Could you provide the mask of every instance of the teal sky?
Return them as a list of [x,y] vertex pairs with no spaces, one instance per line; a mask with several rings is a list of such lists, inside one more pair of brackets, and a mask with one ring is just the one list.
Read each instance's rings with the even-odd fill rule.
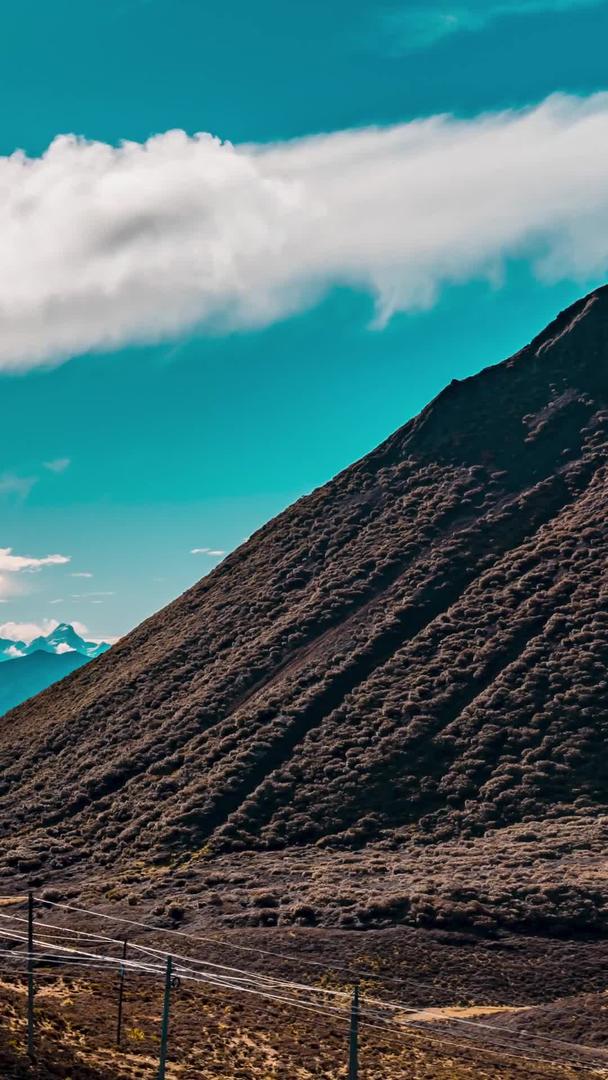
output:
[[[3,436],[0,469],[1,546],[35,559],[59,552],[71,561],[30,573],[9,573],[0,622],[79,621],[96,637],[122,634],[207,572],[220,556],[190,553],[193,548],[229,551],[277,511],[366,452],[420,409],[452,377],[463,377],[521,347],[562,307],[605,279],[600,258],[556,278],[539,276],[525,251],[509,259],[494,285],[476,275],[442,287],[428,310],[397,312],[383,328],[371,329],[375,306],[368,290],[345,282],[323,289],[318,299],[257,329],[229,326],[173,335],[160,343],[76,355],[57,366],[0,372]],[[20,148],[36,158],[58,133],[74,133],[117,146],[124,139],[139,142],[172,128],[211,132],[236,144],[276,142],[370,125],[386,126],[447,112],[467,119],[483,112],[535,104],[556,91],[585,96],[607,88],[608,3],[560,2],[409,4],[334,1],[202,4],[197,0],[25,0],[3,11],[0,44],[0,154]]]

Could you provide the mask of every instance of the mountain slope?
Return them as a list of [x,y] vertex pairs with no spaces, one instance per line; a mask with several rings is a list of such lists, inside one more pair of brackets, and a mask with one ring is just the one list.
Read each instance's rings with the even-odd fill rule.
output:
[[[197,585],[118,643],[109,654],[1,720],[0,739],[3,782],[0,804],[6,874],[43,866],[47,876],[140,860],[183,860],[195,852],[260,852],[308,846],[407,852],[408,866],[423,848],[427,859],[504,835],[505,859],[528,842],[538,855],[545,830],[559,844],[594,852],[607,804],[608,551],[606,457],[608,445],[608,291],[605,287],[573,306],[515,357],[448,388],[419,415],[366,457],[269,523]],[[590,902],[595,919],[604,902],[601,882]],[[474,897],[482,892],[483,868],[468,887]],[[591,888],[574,905],[577,918]],[[500,840],[492,856],[500,862]]]
[[15,707],[23,701],[39,693],[77,669],[87,662],[87,658],[76,652],[68,652],[56,655],[42,651],[37,651],[26,656],[14,659],[0,665],[0,715]]

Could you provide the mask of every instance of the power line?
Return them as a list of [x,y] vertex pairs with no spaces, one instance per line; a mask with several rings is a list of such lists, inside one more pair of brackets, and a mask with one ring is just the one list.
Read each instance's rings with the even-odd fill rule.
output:
[[[343,992],[302,983],[284,981],[258,973],[216,964],[193,957],[180,956],[175,959],[214,970],[197,970],[191,966],[177,965],[174,972],[190,982],[211,985],[277,1002],[318,1014],[331,1015],[335,1021],[348,1021],[348,1012],[319,999],[320,994],[344,998]],[[35,944],[64,953],[58,957],[55,952],[36,952],[36,962],[56,963],[104,973],[122,966],[134,973],[161,976],[163,969],[159,964],[145,963],[85,951],[73,938],[67,937],[77,948],[51,941],[38,940]],[[462,1023],[491,1032],[512,1048],[493,1050],[488,1047],[480,1047],[467,1040],[447,1039],[441,1035],[441,1045],[452,1043],[464,1049],[504,1055],[538,1064],[545,1063],[586,1071],[597,1071],[581,1064],[555,1059],[524,1057],[513,1044],[513,1038],[537,1038],[553,1045],[574,1049],[578,1053],[586,1051],[597,1054],[598,1049],[524,1031],[507,1031],[494,1025],[450,1016],[448,1023]],[[362,1022],[364,1026],[394,1037],[422,1039],[428,1042],[438,1042],[438,1034],[424,1032],[412,1023],[396,1026],[378,1010],[383,1009],[410,1014],[424,1011],[419,1008],[373,999],[363,999],[377,1008],[370,1009],[364,1004]],[[218,940],[174,930],[166,930],[149,924],[50,901],[41,901],[50,906],[121,923],[161,934],[171,934],[189,940],[218,944]],[[45,923],[37,923],[44,928],[87,938],[89,943],[123,944],[121,940]],[[158,958],[172,955],[165,951],[147,946],[133,945],[139,951]],[[4,928],[0,935],[22,943],[27,940],[25,934]],[[249,951],[278,956],[283,959],[299,959],[246,946]],[[15,958],[32,960],[32,952],[20,953],[3,950]],[[27,922],[19,917],[0,914],[7,921]],[[315,995],[312,1000],[301,996],[302,992]],[[319,966],[324,966],[319,961],[303,961]]]
[[[510,1057],[516,1060],[530,1062],[536,1064],[547,1064],[556,1065],[574,1071],[586,1072],[598,1074],[599,1066],[594,1066],[557,1059],[541,1058],[534,1058],[524,1054],[503,1049],[495,1049],[454,1039],[446,1039],[442,1037],[440,1041],[437,1035],[422,1033],[418,1031],[408,1032],[407,1036],[422,1038],[424,1041],[439,1045],[440,1049],[447,1045],[457,1046],[461,1051],[468,1049],[490,1055],[503,1057]],[[360,1026],[370,1029],[384,1032],[399,1031],[400,1036],[404,1034],[400,1029],[386,1029],[363,1020]]]
[[[172,955],[192,963],[204,964],[209,967],[264,981],[286,986],[299,986],[304,989],[308,988],[305,984],[298,984],[261,973],[250,972],[246,970],[195,958],[172,953]],[[122,939],[94,935],[90,935],[86,932],[74,930],[74,934],[79,934],[87,938],[91,938],[122,946]],[[166,957],[168,954],[166,950],[155,949],[150,946],[144,946],[130,941],[131,947],[140,951],[148,952]],[[147,924],[136,923],[132,920],[119,920],[126,923],[161,933],[166,933],[162,928],[153,927]],[[327,988],[318,988],[320,992],[331,995],[340,996],[347,996],[344,991]],[[16,921],[26,923],[25,919],[15,916],[0,914],[0,919]],[[35,925],[45,929],[50,926],[56,929],[67,929],[36,920]],[[101,913],[86,912],[82,909],[73,909],[88,914],[95,914],[103,918],[112,919],[112,916],[106,916]],[[199,940],[194,936],[179,932],[181,937],[191,940]]]
[[[205,936],[189,934],[183,931],[155,927],[149,924],[82,908],[72,905],[62,904],[50,901],[42,901],[54,907],[74,911],[94,917],[100,917],[110,921],[116,921],[157,933],[174,935],[188,940],[217,943],[216,939],[211,939]],[[584,1049],[594,1053],[598,1053],[597,1049],[555,1039],[550,1036],[538,1035],[527,1031],[522,1033],[516,1032],[511,1033],[516,1037],[532,1037],[550,1044],[570,1048],[579,1052]],[[486,1022],[478,1022],[461,1017],[450,1017],[450,1022],[476,1027],[495,1032],[504,1038],[504,1029],[497,1027]],[[419,1008],[403,1005],[397,1002],[383,1001],[377,1001],[376,1004],[393,1009],[413,1013],[423,1011]],[[286,959],[286,954],[271,953],[267,950],[259,950],[252,947],[242,946],[250,951],[262,952],[268,955],[274,955]],[[259,978],[258,973],[244,972],[240,969],[230,969],[247,975]],[[314,989],[306,984],[295,984],[304,989]],[[307,961],[321,967],[321,962],[313,961]],[[167,955],[165,951],[157,950],[162,955]],[[288,959],[297,960],[296,956]],[[276,980],[277,985],[282,980]],[[283,983],[285,987],[290,983]]]
[[414,982],[419,986],[423,986],[436,991],[436,987],[429,983],[422,982],[417,978],[405,976],[396,977],[386,976],[367,970],[299,956],[291,954],[238,943],[222,938],[190,934],[170,928],[163,928],[99,912],[95,912],[72,905],[64,904],[36,897],[37,901],[57,908],[97,916],[111,921],[120,922],[153,932],[180,936],[206,944],[210,944],[285,960],[295,964],[318,967],[326,971],[330,970],[362,978],[368,978],[389,984],[400,984],[404,982]]

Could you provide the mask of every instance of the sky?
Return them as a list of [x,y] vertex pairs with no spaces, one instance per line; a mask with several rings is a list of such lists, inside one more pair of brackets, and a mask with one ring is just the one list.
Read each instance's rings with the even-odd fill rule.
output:
[[0,396],[3,432],[0,477],[0,636],[27,637],[58,622],[77,622],[93,638],[115,639],[194,583],[270,517],[365,453],[416,413],[444,386],[516,351],[568,304],[606,279],[608,267],[608,2],[604,0],[386,0],[202,3],[198,0],[23,0],[5,9],[0,49]]

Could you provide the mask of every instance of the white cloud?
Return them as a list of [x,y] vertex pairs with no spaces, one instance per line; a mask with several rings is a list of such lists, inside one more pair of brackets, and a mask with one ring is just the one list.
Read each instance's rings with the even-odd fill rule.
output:
[[23,571],[35,571],[45,566],[66,564],[70,561],[70,557],[58,554],[54,554],[38,558],[27,556],[21,556],[13,554],[12,548],[0,548],[0,572],[13,573]]
[[67,457],[56,459],[43,463],[46,469],[54,473],[62,473],[68,468],[71,463],[71,459]]
[[378,326],[395,311],[429,306],[444,285],[484,277],[495,280],[509,257],[526,257],[541,278],[576,280],[604,273],[608,267],[608,93],[584,99],[555,95],[537,107],[461,120],[442,115],[389,128],[346,131],[267,146],[234,147],[204,134],[191,138],[179,130],[118,148],[60,136],[39,160],[18,153],[0,160],[0,232],[3,242],[0,264],[0,368],[28,367],[82,351],[174,336],[197,325],[252,327],[283,317],[310,304],[336,283],[369,291],[376,298]]
[[9,621],[0,625],[0,637],[16,641],[22,641],[28,644],[36,637],[45,636],[60,624],[56,620],[43,619],[41,624],[33,623]]
[[55,652],[58,656],[62,654],[76,651],[65,643],[60,643],[55,646]]
[[213,549],[208,547],[192,548],[190,553],[193,555],[197,555],[202,554],[207,555],[211,557],[220,557],[225,555],[226,551],[219,549]]
[[89,579],[93,578],[93,574],[89,572],[74,572],[69,575],[74,578],[78,578]]
[[[46,637],[61,624],[55,619],[48,619],[44,618],[38,623],[8,621],[0,625],[0,637],[15,641],[22,641],[27,644],[38,637]],[[78,621],[70,622],[76,633],[83,637],[88,634],[87,626]]]
[[453,0],[426,0],[412,4],[406,3],[383,15],[382,22],[385,40],[395,49],[401,51],[423,48],[433,44],[438,40],[455,32],[480,30],[497,19],[507,16],[526,16],[598,6],[606,0]]
[[13,658],[19,658],[25,655],[23,651],[18,649],[15,645],[10,645],[6,650],[4,655]]
[[24,572],[28,573],[35,572],[45,567],[65,564],[70,561],[70,557],[58,554],[50,555],[39,558],[28,556],[22,556],[13,554],[12,548],[0,548],[0,602],[4,602],[9,597],[17,595],[24,591],[22,583],[16,579],[15,575],[19,575]]

